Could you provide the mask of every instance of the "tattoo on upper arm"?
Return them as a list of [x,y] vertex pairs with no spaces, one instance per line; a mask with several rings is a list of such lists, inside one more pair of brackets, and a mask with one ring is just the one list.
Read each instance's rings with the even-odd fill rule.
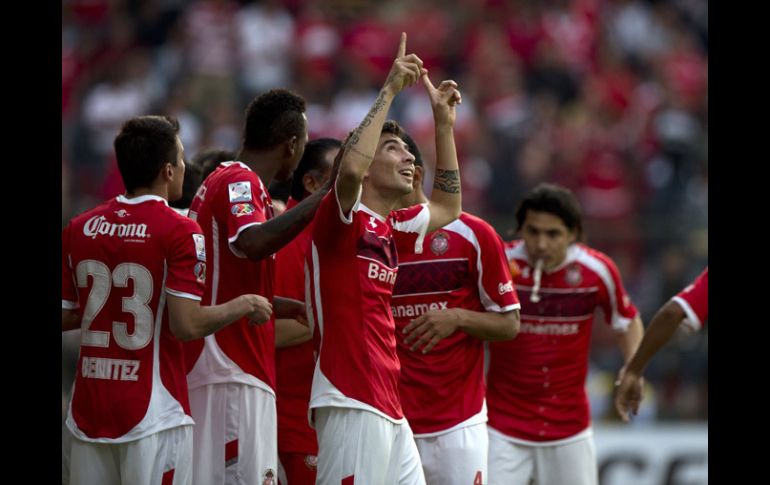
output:
[[461,189],[459,174],[459,170],[448,170],[436,169],[433,187],[447,193],[460,193]]

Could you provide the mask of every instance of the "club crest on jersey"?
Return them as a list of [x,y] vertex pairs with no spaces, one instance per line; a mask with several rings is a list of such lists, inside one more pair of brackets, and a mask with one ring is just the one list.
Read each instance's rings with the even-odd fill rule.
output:
[[253,205],[246,203],[240,203],[232,206],[231,213],[237,217],[241,217],[252,213],[255,211],[255,207]]
[[197,260],[204,261],[206,260],[205,241],[203,234],[193,234],[195,248]]
[[448,235],[442,231],[438,231],[432,236],[431,241],[430,247],[432,252],[437,255],[443,255],[448,249],[449,244],[448,239]]
[[318,460],[317,456],[313,455],[306,455],[304,459],[304,464],[311,470],[316,470],[317,468]]
[[231,203],[240,202],[247,202],[252,200],[251,185],[249,181],[245,181],[241,182],[237,182],[228,184],[229,196],[229,200]]
[[113,212],[119,217],[122,218],[126,217],[130,215],[125,209],[121,209]]
[[273,469],[272,468],[268,468],[264,473],[263,485],[274,485],[276,484],[275,479],[275,473]]
[[521,274],[522,278],[527,279],[530,277],[530,267],[528,266],[526,266],[521,270]]
[[579,286],[582,282],[582,273],[579,267],[574,265],[567,269],[566,273],[565,278],[566,283],[572,286]]
[[196,279],[199,283],[205,283],[206,275],[206,266],[204,262],[198,261],[194,268],[194,272]]

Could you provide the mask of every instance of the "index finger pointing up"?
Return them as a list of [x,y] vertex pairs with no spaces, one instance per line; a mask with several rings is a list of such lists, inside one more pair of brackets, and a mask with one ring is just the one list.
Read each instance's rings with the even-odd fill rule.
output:
[[402,32],[400,40],[399,48],[398,49],[397,58],[403,57],[405,55],[406,47],[407,34],[404,32]]

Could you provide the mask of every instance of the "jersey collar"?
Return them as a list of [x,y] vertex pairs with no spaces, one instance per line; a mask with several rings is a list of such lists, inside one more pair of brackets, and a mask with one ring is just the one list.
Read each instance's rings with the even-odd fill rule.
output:
[[229,162],[224,162],[220,163],[221,166],[226,167],[230,166],[231,165],[238,165],[247,170],[252,171],[250,167],[243,163],[239,161],[227,161]]
[[130,198],[126,198],[123,194],[116,197],[117,201],[124,204],[135,205],[140,204],[144,202],[151,201],[159,201],[168,206],[168,201],[165,199],[159,196],[148,194],[150,195],[146,195]]

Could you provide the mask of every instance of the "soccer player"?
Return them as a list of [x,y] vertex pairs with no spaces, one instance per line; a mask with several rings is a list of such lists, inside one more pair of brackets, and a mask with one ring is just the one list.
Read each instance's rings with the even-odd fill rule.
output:
[[582,239],[582,223],[579,205],[571,191],[559,186],[543,183],[533,189],[521,202],[515,214],[521,238],[508,244],[506,250],[521,305],[521,331],[513,341],[490,343],[487,398],[489,413],[489,479],[491,484],[527,483],[532,479],[539,485],[598,484],[598,473],[585,382],[591,330],[596,309],[602,309],[605,321],[617,332],[617,342],[627,363],[642,339],[643,327],[637,311],[625,291],[615,263],[606,255],[578,242]]
[[82,336],[76,378],[66,424],[73,436],[71,451],[70,484],[190,484],[192,474],[192,429],[181,341],[202,337],[243,316],[258,323],[268,321],[272,310],[269,300],[254,294],[243,294],[223,304],[210,307],[200,306],[206,272],[206,253],[199,225],[169,208],[166,200],[180,198],[185,168],[177,120],[168,117],[146,116],[125,121],[113,144],[126,193],[74,218],[62,232],[62,330],[81,328]]
[[694,332],[700,330],[708,316],[708,267],[694,281],[666,303],[656,314],[651,321],[637,350],[629,363],[625,367],[625,371],[618,381],[615,399],[615,407],[624,422],[628,422],[630,418],[629,414],[636,414],[642,398],[643,379],[642,374],[653,355],[671,338],[681,323]]
[[[292,319],[278,319],[276,323],[276,393],[277,397],[279,474],[282,485],[315,484],[318,448],[315,431],[308,424],[307,413],[315,361],[314,347],[308,326]],[[340,150],[341,142],[330,137],[309,141],[292,179],[291,194],[286,207],[290,209],[306,197],[316,192],[328,181],[334,160]],[[279,276],[276,280],[275,295],[305,301],[305,281],[304,258],[311,238],[313,225],[312,221],[293,241],[279,251],[276,257],[276,272]]]
[[278,217],[273,217],[272,202],[267,188],[272,180],[287,180],[299,162],[307,142],[307,124],[304,99],[288,90],[276,89],[262,94],[251,102],[247,110],[243,143],[237,161],[223,162],[204,180],[191,205],[190,216],[199,222],[204,233],[207,252],[213,256],[203,300],[204,304],[213,304],[246,293],[257,293],[273,301],[274,315],[265,325],[253,326],[242,320],[204,339],[186,343],[185,350],[192,415],[197,425],[194,431],[194,483],[200,485],[216,485],[224,483],[258,483],[276,479],[277,459],[277,422],[275,396],[275,343],[274,318],[291,318],[305,321],[305,307],[300,301],[273,297],[275,252],[287,244],[310,222],[321,199],[328,191],[328,185]]
[[[393,293],[392,309],[397,331],[398,356],[401,364],[400,393],[404,413],[414,433],[427,484],[444,485],[466,485],[487,483],[487,461],[488,439],[484,376],[484,340],[508,340],[514,338],[519,328],[519,303],[512,282],[502,240],[491,226],[479,218],[463,212],[457,220],[427,235],[422,254],[399,252],[398,275]],[[401,204],[406,207],[428,202],[422,188],[424,170],[420,152],[411,137],[404,133],[402,137],[415,158],[414,191],[402,199]]]
[[[394,322],[390,307],[393,287],[398,269],[396,245],[421,253],[424,235],[455,220],[461,213],[460,182],[453,133],[455,105],[462,100],[453,81],[443,81],[437,89],[430,81],[420,59],[414,54],[406,55],[406,34],[402,33],[398,53],[385,82],[369,113],[346,141],[333,190],[324,199],[316,215],[311,244],[306,260],[308,266],[307,289],[312,305],[311,325],[321,334],[320,351],[313,379],[310,405],[319,443],[317,484],[424,484],[424,475],[412,433],[402,411],[398,391],[399,370]],[[403,89],[421,80],[430,97],[437,126],[436,135],[438,163],[430,202],[394,212],[401,197],[411,192],[414,172],[414,158],[400,137],[401,129],[395,122],[384,122],[393,98]]]

